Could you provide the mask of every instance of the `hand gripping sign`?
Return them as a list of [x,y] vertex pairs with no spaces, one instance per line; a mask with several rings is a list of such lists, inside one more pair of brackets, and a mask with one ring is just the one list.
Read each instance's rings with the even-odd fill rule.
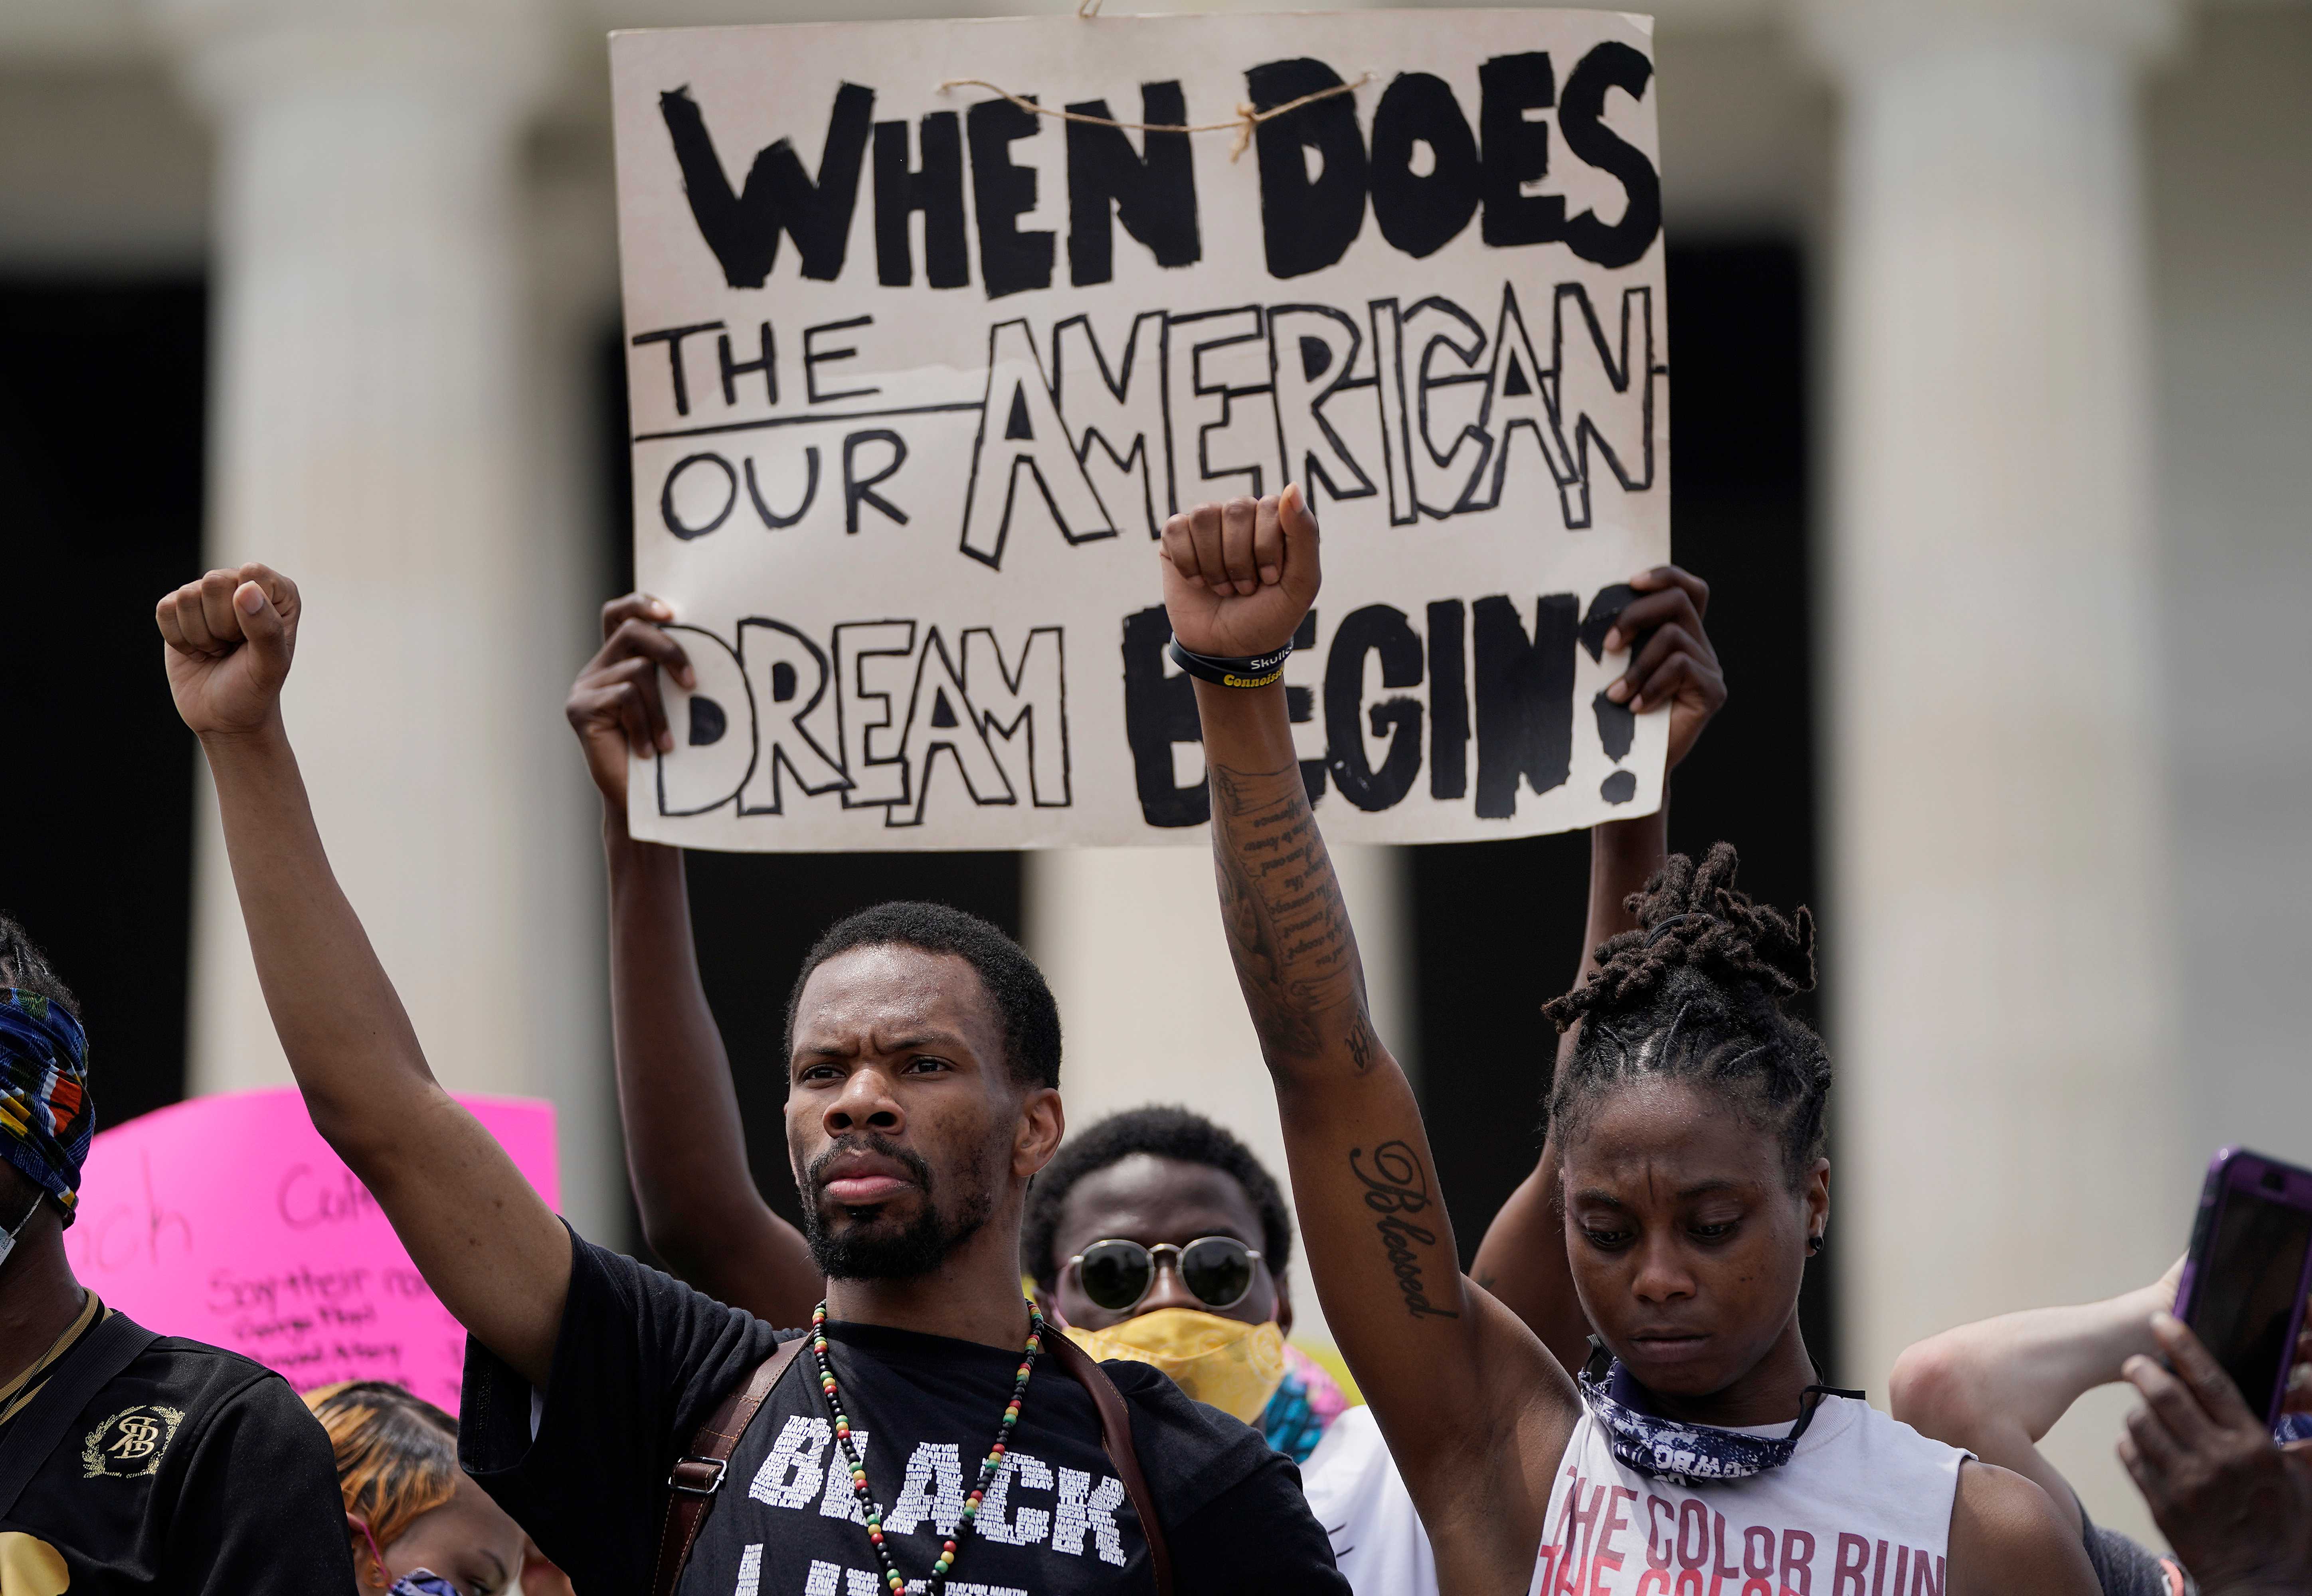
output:
[[671,604],[699,682],[692,694],[662,678],[678,749],[634,768],[635,835],[695,846],[764,850],[1099,845],[1193,840],[1208,815],[1191,684],[1167,658],[1156,548],[1164,519],[1199,502],[1305,484],[1324,527],[1326,588],[1285,673],[1306,782],[1336,839],[1401,842],[1511,836],[1579,827],[1658,803],[1666,728],[1606,701],[1602,640],[1632,574],[1668,559],[1668,377],[1653,70],[1647,20],[1614,13],[1429,13],[799,25],[618,33],[612,51],[639,583]]

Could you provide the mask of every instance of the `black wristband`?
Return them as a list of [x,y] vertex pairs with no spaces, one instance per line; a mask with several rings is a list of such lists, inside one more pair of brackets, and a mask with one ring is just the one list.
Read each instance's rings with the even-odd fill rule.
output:
[[1290,642],[1274,652],[1253,657],[1219,657],[1204,655],[1187,650],[1174,635],[1167,645],[1169,657],[1188,676],[1216,685],[1234,688],[1256,689],[1270,685],[1281,679],[1284,664],[1294,650]]

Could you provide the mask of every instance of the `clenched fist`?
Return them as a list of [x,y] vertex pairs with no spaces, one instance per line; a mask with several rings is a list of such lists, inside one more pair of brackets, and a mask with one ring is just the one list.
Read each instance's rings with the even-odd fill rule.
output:
[[1272,652],[1288,644],[1316,598],[1320,584],[1318,526],[1298,484],[1277,494],[1204,504],[1169,519],[1161,538],[1165,603],[1175,636],[1191,652],[1226,657],[1255,656]]
[[164,658],[174,703],[188,726],[201,737],[231,737],[261,730],[277,720],[279,694],[292,665],[302,603],[294,582],[261,564],[250,563],[235,570],[215,570],[164,597],[156,607],[155,621],[167,646]]

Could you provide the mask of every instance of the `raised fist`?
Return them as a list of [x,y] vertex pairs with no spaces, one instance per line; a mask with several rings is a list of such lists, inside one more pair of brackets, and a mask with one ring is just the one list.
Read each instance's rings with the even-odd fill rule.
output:
[[1320,584],[1318,526],[1298,484],[1280,494],[1204,504],[1168,519],[1161,541],[1166,607],[1175,636],[1191,652],[1226,657],[1245,657],[1272,652],[1288,644],[1316,598]]
[[188,726],[199,736],[233,736],[260,730],[277,720],[279,693],[291,667],[302,605],[295,583],[261,564],[250,563],[235,570],[215,570],[162,598],[156,608],[155,620],[166,644],[164,663],[176,707]]

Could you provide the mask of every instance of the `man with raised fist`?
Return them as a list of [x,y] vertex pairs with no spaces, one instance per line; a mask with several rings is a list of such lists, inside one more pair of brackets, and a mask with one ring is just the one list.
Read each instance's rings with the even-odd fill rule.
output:
[[[832,928],[809,955],[790,999],[787,1127],[814,1260],[828,1284],[809,1335],[777,1335],[769,1324],[568,1233],[483,1128],[434,1081],[404,1009],[329,870],[278,705],[302,615],[294,584],[259,565],[212,572],[163,600],[158,612],[177,708],[204,744],[256,963],[274,1022],[317,1128],[375,1197],[429,1285],[470,1333],[460,1420],[461,1461],[582,1591],[854,1596],[923,1588],[950,1596],[1271,1593],[1335,1596],[1344,1590],[1288,1459],[1142,1365],[1094,1363],[1032,1313],[1020,1286],[1020,1213],[1029,1182],[1062,1138],[1059,1019],[1047,988],[1027,955],[991,925],[935,904],[883,904]],[[657,700],[654,664],[614,685],[641,711]]]

